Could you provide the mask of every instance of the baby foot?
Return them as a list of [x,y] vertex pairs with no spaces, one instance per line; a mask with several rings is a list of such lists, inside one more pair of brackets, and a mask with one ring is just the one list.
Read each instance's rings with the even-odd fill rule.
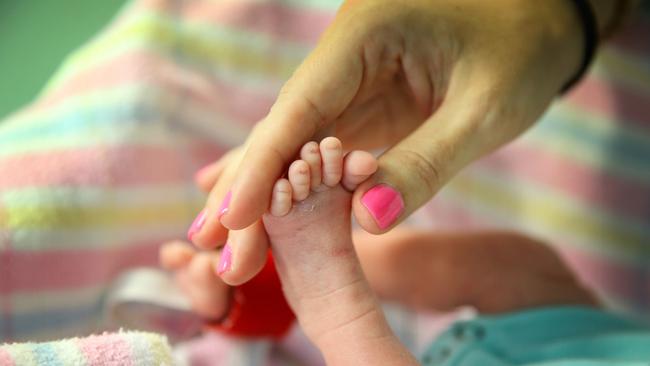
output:
[[[280,179],[274,186],[271,203],[269,210],[272,215],[280,217],[286,215],[292,208],[294,203],[298,203],[306,199],[311,192],[317,192],[341,185],[351,191],[376,171],[377,167],[377,162],[371,154],[361,151],[353,151],[344,156],[341,142],[335,138],[326,138],[319,143],[311,142],[304,145],[300,152],[300,159],[296,161],[288,168],[287,179]],[[231,285],[239,285],[249,280],[260,271],[265,263],[268,246],[267,236],[263,225],[261,220],[245,230],[229,231],[226,248],[232,254],[218,265],[218,273],[223,281]]]
[[375,171],[377,166],[374,158],[366,152],[353,152],[343,158],[340,142],[334,138],[327,138],[319,145],[310,142],[302,150],[301,159],[294,162],[289,169],[288,179],[281,179],[276,182],[269,214],[265,215],[263,221],[270,241],[284,293],[306,334],[321,350],[328,364],[383,364],[398,365],[416,363],[395,337],[389,328],[379,305],[365,278],[352,243],[351,232],[351,191]]
[[229,305],[230,287],[219,278],[215,271],[221,252],[214,251],[206,252],[198,252],[187,243],[176,241],[163,244],[160,253],[160,262],[163,268],[173,271],[175,280],[182,291],[190,301],[193,311],[205,319],[220,319],[225,316]]
[[270,213],[274,216],[284,216],[291,210],[293,202],[300,202],[306,199],[311,192],[322,192],[342,185],[347,191],[352,191],[377,170],[377,163],[372,155],[364,151],[353,151],[344,156],[341,143],[337,138],[330,137],[323,139],[321,143],[311,142],[304,145],[300,152],[300,159],[293,162],[288,169],[288,179],[279,179],[274,186],[270,209]]
[[[160,252],[160,262],[165,269],[173,271],[176,282],[190,300],[193,310],[199,315],[208,319],[218,319],[224,316],[229,304],[230,286],[246,282],[262,268],[266,261],[266,249],[268,245],[261,221],[249,230],[230,232],[228,236],[228,243],[219,251],[199,252],[186,243],[177,241],[164,244]],[[326,138],[321,143],[311,142],[305,145],[301,151],[301,159],[292,164],[288,173],[289,180],[281,180],[276,186],[271,211],[278,216],[286,215],[291,208],[294,200],[298,202],[306,199],[312,189],[316,191],[341,184],[351,191],[377,169],[376,161],[370,154],[360,151],[351,152],[343,158],[342,146],[338,139]],[[218,175],[218,166],[214,170],[211,174]],[[347,172],[341,180],[342,171]]]

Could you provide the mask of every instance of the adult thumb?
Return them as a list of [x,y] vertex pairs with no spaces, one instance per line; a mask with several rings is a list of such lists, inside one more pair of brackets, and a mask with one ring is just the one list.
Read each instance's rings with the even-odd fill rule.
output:
[[389,230],[431,199],[455,173],[482,153],[477,142],[474,113],[466,108],[456,109],[451,103],[443,106],[417,129],[400,142],[383,153],[379,158],[379,168],[376,174],[359,186],[355,191],[353,199],[353,211],[358,223],[368,232],[378,234]]

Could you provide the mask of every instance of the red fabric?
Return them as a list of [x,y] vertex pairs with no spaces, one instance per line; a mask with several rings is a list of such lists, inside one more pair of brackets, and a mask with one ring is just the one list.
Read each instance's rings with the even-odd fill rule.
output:
[[206,325],[209,330],[216,330],[227,334],[245,337],[270,337],[279,338],[285,335],[295,320],[295,316],[286,301],[283,294],[280,282],[270,250],[267,261],[261,272],[248,282],[233,288],[232,304],[228,315],[224,320]]

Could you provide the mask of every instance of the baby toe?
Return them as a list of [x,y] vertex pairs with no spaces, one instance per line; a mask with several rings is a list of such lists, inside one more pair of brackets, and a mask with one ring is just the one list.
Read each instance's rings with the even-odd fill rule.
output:
[[293,199],[296,201],[301,201],[307,198],[309,194],[311,188],[310,177],[310,166],[306,161],[302,160],[298,160],[291,164],[288,173],[288,178],[292,188]]
[[358,186],[360,184],[377,171],[378,165],[376,158],[371,154],[365,151],[352,151],[346,155],[343,164],[343,174],[342,183],[343,187],[350,191],[355,190]]
[[310,186],[312,190],[318,188],[321,184],[321,156],[318,143],[312,141],[305,144],[301,150],[300,157],[303,160],[309,165],[310,171]]
[[196,252],[189,244],[179,241],[173,241],[171,242],[164,243],[159,252],[159,261],[162,267],[168,270],[178,270],[188,265]]
[[322,162],[322,182],[329,187],[333,187],[339,184],[342,175],[343,159],[343,153],[341,141],[334,137],[328,137],[323,139],[320,145],[320,151]]
[[291,210],[292,204],[292,187],[289,180],[283,178],[277,181],[273,189],[271,205],[270,209],[270,213],[274,216],[278,217],[285,216]]
[[229,301],[229,287],[214,273],[213,269],[218,258],[217,252],[202,252],[195,256],[191,262],[187,270],[186,292],[194,310],[203,317],[216,319],[224,315],[227,309]]

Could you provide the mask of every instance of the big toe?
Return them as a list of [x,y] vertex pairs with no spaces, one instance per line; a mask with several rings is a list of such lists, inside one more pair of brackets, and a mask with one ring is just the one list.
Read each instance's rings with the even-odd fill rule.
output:
[[171,241],[163,244],[159,252],[159,261],[162,267],[168,270],[179,270],[187,266],[195,255],[196,251],[187,243],[180,241]]
[[377,161],[373,155],[365,151],[352,151],[346,155],[343,164],[343,172],[342,183],[343,187],[350,191],[354,191],[358,186],[377,171],[378,167]]

